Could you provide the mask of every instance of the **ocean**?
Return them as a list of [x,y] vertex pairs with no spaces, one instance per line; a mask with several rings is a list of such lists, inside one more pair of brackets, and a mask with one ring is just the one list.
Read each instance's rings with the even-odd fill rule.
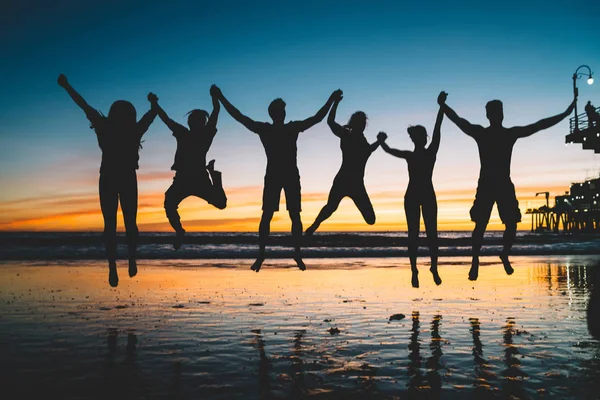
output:
[[[174,251],[172,247],[173,233],[155,232],[142,232],[139,240],[138,259],[239,259],[256,257],[258,250],[258,235],[254,233],[216,233],[198,232],[188,233],[181,249]],[[52,260],[101,259],[105,257],[101,232],[2,232],[0,236],[0,260]],[[304,238],[303,256],[307,258],[386,257],[407,257],[407,232],[319,232],[311,238]],[[600,234],[533,233],[520,230],[513,251],[513,255],[555,255],[600,254]],[[439,233],[440,257],[470,256],[471,231],[444,231]],[[289,233],[272,233],[267,250],[268,258],[288,258],[292,251],[292,242]],[[502,231],[487,232],[482,255],[497,255],[502,247]],[[427,256],[428,252],[426,239],[423,232],[420,237],[419,256]],[[122,232],[119,237],[119,256],[126,259],[125,237]]]

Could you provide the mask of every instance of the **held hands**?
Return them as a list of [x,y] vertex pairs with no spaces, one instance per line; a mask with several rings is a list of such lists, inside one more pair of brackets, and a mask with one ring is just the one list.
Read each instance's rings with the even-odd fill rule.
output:
[[147,96],[148,101],[150,102],[152,106],[157,105],[159,99],[158,98],[155,94],[150,92]]
[[218,98],[222,97],[222,93],[219,87],[213,84],[210,88],[210,94],[212,97],[216,97]]
[[64,74],[60,74],[57,80],[58,84],[62,87],[64,88],[68,86],[69,84],[67,78]]
[[385,141],[387,138],[387,134],[385,132],[381,131],[380,131],[377,136],[377,140],[381,143],[385,142]]
[[439,95],[438,94],[437,102],[440,107],[444,106],[446,102],[448,94],[447,92],[441,91]]
[[343,91],[340,89],[336,89],[331,95],[331,99],[332,99],[336,102],[338,102],[342,100],[343,98]]

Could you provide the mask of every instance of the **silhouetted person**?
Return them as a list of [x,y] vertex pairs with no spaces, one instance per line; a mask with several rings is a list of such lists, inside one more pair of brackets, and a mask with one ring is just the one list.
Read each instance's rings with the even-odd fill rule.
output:
[[[408,127],[407,131],[415,146],[413,151],[407,151],[392,149],[383,141],[382,148],[388,153],[397,157],[406,159],[408,166],[409,182],[404,199],[405,211],[408,229],[408,250],[412,274],[412,287],[419,287],[417,263],[418,245],[421,211],[423,215],[430,252],[431,263],[430,270],[437,285],[442,283],[437,267],[438,258],[437,205],[436,196],[432,181],[432,176],[440,141],[443,116],[442,108],[440,107],[437,117],[431,142],[429,146],[425,147],[427,143],[427,133],[426,128],[420,125]],[[444,101],[447,95],[445,92],[440,92],[438,99]],[[385,139],[385,133],[380,133]]]
[[255,121],[244,115],[227,100],[218,88],[215,89],[219,99],[231,116],[251,131],[259,135],[267,157],[267,165],[264,181],[262,215],[259,228],[259,256],[251,268],[258,272],[265,258],[265,248],[270,230],[270,223],[274,213],[279,210],[279,205],[281,190],[285,190],[286,204],[292,223],[292,235],[294,242],[295,252],[294,259],[301,270],[305,270],[305,266],[300,253],[303,228],[300,216],[301,208],[301,196],[300,177],[297,165],[297,141],[299,133],[308,129],[323,120],[335,99],[341,96],[341,90],[334,91],[324,106],[313,116],[301,121],[284,122],[286,116],[285,103],[281,98],[274,99],[269,106],[268,111],[273,123]]
[[600,116],[593,105],[592,106],[591,101],[588,101],[585,107],[585,111],[587,115],[588,121],[588,127],[591,128],[595,126],[600,126]]
[[517,223],[521,221],[521,214],[516,196],[515,189],[510,177],[510,166],[513,147],[517,140],[531,135],[537,132],[554,126],[570,114],[574,107],[576,98],[563,113],[539,121],[530,125],[507,128],[502,125],[504,116],[502,102],[494,99],[486,104],[486,115],[491,125],[486,128],[479,125],[475,125],[460,117],[446,104],[444,98],[440,98],[440,104],[446,116],[450,119],[466,134],[474,138],[478,146],[481,166],[476,196],[470,212],[471,219],[476,225],[472,235],[472,266],[469,273],[469,279],[474,280],[478,279],[479,257],[484,235],[494,203],[497,204],[499,215],[505,227],[503,238],[503,248],[500,258],[508,275],[514,272],[509,260],[509,254],[516,236]]
[[100,169],[99,188],[100,203],[104,221],[104,239],[106,252],[109,264],[109,284],[115,288],[118,284],[118,276],[116,266],[116,249],[117,209],[120,201],[125,227],[129,253],[129,277],[137,275],[136,255],[138,232],[136,220],[138,201],[137,174],[141,138],[148,129],[157,114],[156,103],[158,99],[153,93],[148,94],[148,99],[153,107],[138,121],[135,107],[129,102],[122,100],[115,101],[111,106],[107,117],[103,116],[100,112],[90,106],[70,85],[65,75],[61,74],[58,79],[58,83],[66,90],[73,100],[85,113],[96,133],[99,146],[102,151],[102,160]]
[[361,213],[366,223],[372,226],[375,222],[376,217],[364,184],[364,176],[366,164],[370,156],[379,146],[384,138],[380,138],[370,145],[364,135],[368,116],[362,111],[355,112],[350,118],[347,125],[342,126],[335,122],[337,108],[342,98],[341,94],[334,102],[328,117],[328,124],[334,134],[340,138],[340,146],[343,157],[342,164],[333,182],[326,205],[322,208],[313,224],[306,231],[306,235],[311,236],[325,220],[329,218],[337,209],[342,199],[347,196],[351,198]]
[[179,204],[186,198],[190,196],[196,196],[205,200],[220,210],[226,208],[227,200],[222,184],[221,172],[214,170],[214,159],[206,165],[206,155],[217,132],[216,128],[220,106],[213,86],[210,91],[212,98],[213,110],[209,117],[207,111],[196,109],[188,112],[188,123],[189,129],[172,120],[160,106],[157,107],[158,115],[172,132],[177,141],[177,147],[174,164],[170,168],[176,172],[173,182],[165,194],[164,206],[168,220],[176,233],[176,238],[174,244],[176,250],[180,248],[185,231],[181,224],[178,209]]

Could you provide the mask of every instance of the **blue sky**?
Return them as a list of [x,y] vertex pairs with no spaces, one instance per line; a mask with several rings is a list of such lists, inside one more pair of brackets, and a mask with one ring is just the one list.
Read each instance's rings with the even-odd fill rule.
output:
[[[55,82],[61,71],[90,104],[106,113],[112,102],[124,98],[134,103],[140,115],[149,107],[145,96],[150,90],[158,94],[162,106],[174,119],[184,122],[184,114],[192,108],[210,108],[209,86],[215,82],[242,112],[258,120],[268,120],[267,106],[274,97],[285,98],[289,119],[305,118],[315,112],[335,89],[342,88],[346,94],[337,114],[342,122],[355,110],[364,110],[370,118],[367,137],[373,140],[380,129],[390,133],[390,146],[412,148],[404,129],[411,124],[423,124],[431,131],[437,109],[435,100],[440,89],[450,93],[448,103],[461,115],[475,123],[486,124],[484,104],[495,97],[505,102],[505,125],[525,124],[563,111],[571,101],[571,74],[580,63],[599,67],[600,5],[597,1],[553,2],[509,2],[453,5],[435,1],[406,5],[401,2],[253,2],[61,1],[54,4],[43,2],[9,4],[0,29],[2,92],[0,96],[0,182],[3,187],[0,202],[95,192],[100,153],[85,117]],[[517,145],[513,159],[513,177],[517,185],[557,187],[585,177],[585,170],[598,168],[598,158],[574,146],[563,146],[568,122]],[[261,185],[266,157],[257,138],[222,112],[218,134],[209,156],[216,159],[230,189]],[[341,159],[338,142],[324,123],[303,134],[299,142],[299,164],[304,192],[326,195]],[[462,190],[474,189],[479,165],[475,144],[448,121],[444,122],[435,185]],[[141,190],[158,194],[166,190],[176,142],[158,119],[147,134],[140,160],[140,173],[156,174],[157,178],[140,183]],[[406,186],[406,165],[381,152],[374,155],[368,167],[366,181],[370,192],[383,191],[394,184],[400,200]],[[588,86],[580,80],[580,111],[587,99],[600,105],[598,85]],[[11,220],[7,215],[1,215],[2,223]]]

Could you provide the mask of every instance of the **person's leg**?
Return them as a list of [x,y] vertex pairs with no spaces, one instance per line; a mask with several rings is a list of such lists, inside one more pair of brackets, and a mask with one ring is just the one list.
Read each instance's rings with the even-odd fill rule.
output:
[[123,215],[129,254],[129,276],[132,277],[137,274],[137,267],[136,263],[137,251],[137,244],[139,233],[137,225],[138,192],[137,183],[137,178],[136,171],[134,170],[123,174],[119,190],[121,207]]
[[291,231],[294,244],[294,259],[298,266],[300,270],[304,271],[306,268],[301,256],[301,244],[303,228],[301,219],[300,212],[296,211],[289,211],[289,214],[291,221],[292,228]]
[[172,226],[176,233],[176,237],[173,244],[175,250],[178,250],[181,246],[185,232],[181,224],[178,208],[179,204],[189,195],[185,182],[175,177],[174,181],[165,194],[164,206],[166,214],[171,226]]
[[363,218],[367,224],[372,225],[376,223],[376,218],[372,204],[369,197],[363,184],[360,188],[353,190],[352,196],[350,196],[361,213]]
[[308,236],[312,236],[317,229],[319,228],[320,224],[330,217],[337,209],[341,201],[345,195],[345,190],[334,184],[329,194],[327,203],[321,210],[312,225],[306,230],[305,234]]
[[207,169],[210,175],[212,182],[209,198],[204,199],[219,209],[225,209],[227,205],[227,198],[223,188],[222,179],[222,172],[214,170],[214,160],[211,160],[208,165]]
[[265,259],[266,242],[267,242],[270,232],[270,225],[274,212],[272,211],[263,210],[261,220],[259,226],[259,256],[252,266],[251,269],[258,273]]
[[503,249],[500,258],[503,264],[505,270],[508,275],[512,274],[514,270],[509,260],[509,255],[516,237],[517,223],[521,221],[521,214],[516,196],[514,185],[510,181],[502,190],[502,194],[499,198],[497,203],[500,217],[505,226],[505,231],[503,237]]
[[267,175],[264,180],[264,184],[262,200],[262,215],[259,227],[259,256],[250,268],[258,273],[265,259],[265,253],[266,245],[270,232],[270,225],[274,212],[279,211],[279,204],[282,187],[280,177],[278,176]]
[[419,286],[417,263],[418,244],[418,240],[420,224],[420,205],[418,201],[405,197],[404,205],[408,231],[408,251],[411,268],[412,276],[411,282],[413,287],[418,288]]
[[291,229],[292,238],[294,245],[294,259],[300,270],[304,271],[306,267],[301,257],[301,245],[303,228],[300,215],[301,209],[301,193],[300,178],[299,177],[291,177],[284,186],[286,201],[286,205],[291,221],[292,228]]
[[430,271],[432,274],[436,285],[440,285],[442,281],[439,275],[437,267],[438,257],[438,242],[437,219],[437,202],[434,194],[431,199],[423,204],[422,209],[423,217],[429,246],[431,262]]
[[478,277],[479,265],[479,257],[481,248],[483,243],[484,235],[491,213],[495,199],[495,189],[493,185],[482,185],[479,182],[473,206],[470,211],[471,220],[476,224],[472,234],[472,265],[469,274],[469,280],[475,281]]
[[109,265],[109,284],[113,287],[118,286],[118,276],[116,266],[116,237],[117,221],[118,193],[116,183],[113,176],[104,173],[100,175],[99,184],[99,194],[101,209],[104,221],[104,230],[103,234],[105,250]]

